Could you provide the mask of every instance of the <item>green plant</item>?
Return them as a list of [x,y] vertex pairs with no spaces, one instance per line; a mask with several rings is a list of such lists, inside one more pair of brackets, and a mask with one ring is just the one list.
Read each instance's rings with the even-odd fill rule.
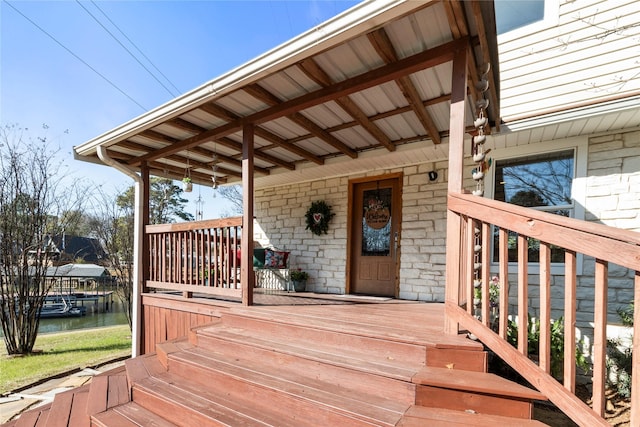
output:
[[[550,335],[551,375],[558,380],[562,380],[563,376],[564,362],[564,347],[565,343],[564,336],[564,320],[562,316],[551,322],[550,329]],[[528,318],[527,332],[528,344],[528,353],[529,357],[539,357],[540,339],[540,319],[532,319],[529,315]],[[589,365],[585,356],[582,350],[583,344],[581,339],[576,345],[576,351],[575,360],[576,366],[586,373],[589,369]],[[508,320],[507,341],[515,347],[517,347],[518,335],[518,325],[514,320]]]
[[[618,395],[624,398],[630,398],[631,394],[633,353],[632,347],[622,345],[621,339],[607,339],[607,359],[606,363],[607,371],[607,379],[610,386],[617,390]],[[634,326],[634,306],[633,302],[623,308],[619,308],[617,311],[623,325],[630,328]]]
[[182,182],[187,183],[191,183],[192,181],[193,180],[189,177],[184,177],[182,180]]
[[[500,280],[498,276],[492,276],[489,282],[489,303],[490,307],[497,307],[499,302],[500,284]],[[482,298],[482,280],[474,280],[474,298],[480,302]]]
[[292,281],[304,281],[308,280],[309,276],[310,275],[306,272],[299,269],[295,269],[297,270],[292,270],[290,273],[290,277]]
[[629,327],[633,327],[634,323],[634,303],[632,302],[625,307],[616,309],[619,316],[623,325]]

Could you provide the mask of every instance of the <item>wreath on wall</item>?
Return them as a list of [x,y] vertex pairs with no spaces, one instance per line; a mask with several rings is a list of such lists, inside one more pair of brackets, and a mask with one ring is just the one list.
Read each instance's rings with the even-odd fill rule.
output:
[[311,204],[305,215],[306,221],[306,229],[311,230],[312,233],[316,235],[327,234],[330,220],[336,215],[332,211],[331,206],[327,205],[325,201],[316,201]]

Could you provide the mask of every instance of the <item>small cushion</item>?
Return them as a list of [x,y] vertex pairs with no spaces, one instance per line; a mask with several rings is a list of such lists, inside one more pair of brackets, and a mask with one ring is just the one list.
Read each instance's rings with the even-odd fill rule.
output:
[[253,267],[256,268],[264,268],[265,264],[265,253],[266,249],[264,248],[254,248],[253,251]]
[[267,248],[265,251],[265,257],[264,268],[287,268],[287,263],[289,252],[272,250]]

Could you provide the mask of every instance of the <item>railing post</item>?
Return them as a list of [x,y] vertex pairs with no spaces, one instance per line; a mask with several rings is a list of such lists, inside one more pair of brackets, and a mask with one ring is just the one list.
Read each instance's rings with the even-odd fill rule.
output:
[[634,330],[632,346],[632,353],[633,351],[632,362],[631,408],[630,425],[635,426],[640,425],[640,340],[640,271],[635,271],[634,290]]
[[253,263],[253,241],[254,193],[254,125],[249,123],[243,127],[243,148],[242,171],[243,199],[243,222],[241,248],[241,273],[242,301],[243,305],[253,305],[253,290],[254,286]]
[[[468,46],[465,47],[456,51],[453,60],[452,87],[450,115],[448,186],[448,193],[461,193],[463,188],[464,141],[465,131],[465,103],[467,90]],[[461,284],[460,259],[460,254],[462,247],[462,221],[459,215],[447,209],[446,271],[445,305],[459,306],[459,288]],[[444,329],[447,334],[458,334],[458,323],[450,318],[445,311],[445,322]]]

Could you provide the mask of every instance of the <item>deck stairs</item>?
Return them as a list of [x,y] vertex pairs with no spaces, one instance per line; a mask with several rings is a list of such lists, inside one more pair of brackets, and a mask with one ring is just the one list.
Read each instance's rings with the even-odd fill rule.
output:
[[[213,324],[194,329],[188,338],[159,344],[155,353],[127,360],[124,366],[95,377],[89,385],[58,394],[50,405],[21,414],[20,418],[7,424],[11,426],[73,427],[180,426],[453,426],[543,426],[539,421],[531,420],[534,400],[546,400],[537,392],[486,372],[487,356],[480,345],[463,337],[453,337],[440,334],[408,332],[400,325],[391,326],[394,312],[369,314],[366,308],[350,318],[321,315],[321,311],[300,313],[252,307],[229,311]],[[407,304],[403,310],[412,310],[417,304]]]

